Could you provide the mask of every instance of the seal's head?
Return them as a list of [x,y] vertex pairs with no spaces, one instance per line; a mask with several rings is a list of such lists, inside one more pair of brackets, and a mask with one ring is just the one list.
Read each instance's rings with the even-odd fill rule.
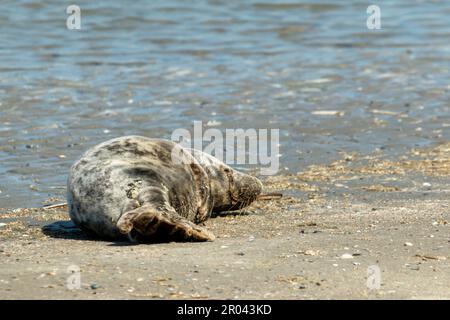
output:
[[262,190],[262,184],[257,178],[234,170],[226,167],[222,169],[225,172],[229,187],[228,188],[228,197],[214,197],[214,211],[223,211],[238,210],[247,206],[255,200]]
[[257,178],[237,171],[210,155],[206,153],[192,149],[194,156],[205,170],[209,178],[210,182],[211,194],[213,202],[213,211],[216,212],[238,210],[247,206],[255,200],[262,191],[262,184]]

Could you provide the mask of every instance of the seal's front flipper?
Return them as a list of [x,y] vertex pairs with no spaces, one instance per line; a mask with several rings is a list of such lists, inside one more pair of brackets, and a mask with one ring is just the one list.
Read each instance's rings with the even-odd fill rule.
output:
[[140,242],[182,241],[211,241],[215,239],[214,235],[203,227],[197,225],[184,218],[177,214],[173,208],[156,208],[150,205],[146,205],[124,213],[117,222],[117,226],[122,234],[126,234]]

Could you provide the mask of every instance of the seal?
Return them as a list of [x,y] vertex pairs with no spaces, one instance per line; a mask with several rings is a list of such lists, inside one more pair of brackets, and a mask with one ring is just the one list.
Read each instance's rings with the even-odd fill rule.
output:
[[212,241],[216,237],[204,227],[198,224],[209,218],[212,212],[230,211],[241,209],[256,200],[262,189],[262,184],[257,178],[234,170],[214,157],[199,150],[183,148],[172,141],[135,136],[124,136],[107,141],[90,149],[71,167],[68,179],[68,187],[67,200],[71,219],[76,225],[89,234],[105,239],[116,240],[128,239],[139,242],[186,241]]

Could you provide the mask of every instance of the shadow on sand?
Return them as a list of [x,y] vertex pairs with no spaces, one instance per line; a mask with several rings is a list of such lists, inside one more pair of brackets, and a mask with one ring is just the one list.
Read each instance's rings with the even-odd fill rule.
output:
[[80,229],[71,221],[57,221],[46,225],[42,227],[42,231],[44,234],[53,238],[67,239],[78,240],[99,240],[87,234]]
[[[41,228],[42,232],[46,235],[53,238],[71,240],[94,241],[106,241],[96,236],[85,232],[79,228],[71,221],[57,221],[46,225]],[[112,240],[110,241],[106,240],[112,246],[131,246],[139,244],[137,243],[131,242],[124,238],[123,241]]]

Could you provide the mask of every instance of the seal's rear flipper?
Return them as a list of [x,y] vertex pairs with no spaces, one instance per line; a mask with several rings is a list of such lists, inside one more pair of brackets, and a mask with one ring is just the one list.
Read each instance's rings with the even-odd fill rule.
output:
[[177,214],[173,208],[164,209],[156,208],[150,205],[145,205],[136,209],[124,213],[117,222],[117,226],[121,233],[126,234],[140,242],[180,241],[212,241],[216,238],[213,234],[204,228],[193,223]]

